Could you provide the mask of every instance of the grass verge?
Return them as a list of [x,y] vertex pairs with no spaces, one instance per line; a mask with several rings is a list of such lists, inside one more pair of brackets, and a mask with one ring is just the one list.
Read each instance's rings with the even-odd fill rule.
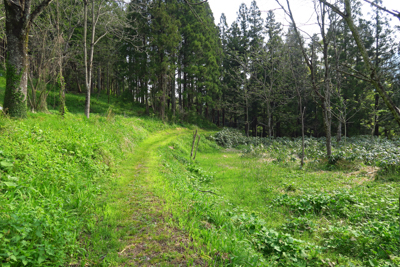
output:
[[[27,120],[11,120],[5,117],[0,117],[0,130],[2,138],[0,140],[0,261],[3,266],[58,266],[77,258],[85,259],[90,252],[82,242],[95,231],[99,222],[103,220],[107,210],[107,203],[98,201],[107,193],[107,188],[116,182],[115,171],[126,154],[132,153],[139,142],[149,136],[152,132],[171,127],[156,120],[113,116],[105,117],[93,115],[89,120],[82,116],[69,114],[63,119],[55,115],[45,114],[30,114]],[[112,237],[113,229],[109,229],[105,238]]]

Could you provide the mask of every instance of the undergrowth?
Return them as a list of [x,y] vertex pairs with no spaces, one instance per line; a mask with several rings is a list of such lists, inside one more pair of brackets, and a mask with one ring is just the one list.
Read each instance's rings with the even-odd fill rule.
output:
[[[268,228],[266,222],[257,215],[247,213],[239,207],[232,206],[223,196],[219,195],[218,189],[209,185],[213,178],[213,174],[206,171],[189,160],[189,149],[190,139],[187,137],[169,144],[169,148],[163,150],[165,159],[164,164],[165,168],[168,172],[165,182],[171,190],[167,195],[170,199],[169,203],[177,203],[169,207],[179,221],[182,228],[188,230],[195,236],[204,242],[214,252],[213,256],[224,266],[268,266],[272,265],[285,266],[318,266],[321,262],[317,256],[321,250],[319,246],[301,241],[288,234],[277,231]],[[199,147],[199,154],[209,150],[218,149],[213,142],[206,140]]]
[[[389,173],[398,173],[400,164],[400,139],[388,139],[384,137],[364,136],[355,136],[357,137],[346,138],[346,141],[332,142],[332,154],[326,163],[329,163],[328,169],[332,169],[336,163],[342,161],[360,163],[367,165],[380,167],[382,172]],[[209,136],[209,139],[215,141],[220,145],[227,148],[242,148],[243,156],[263,156],[267,155],[278,162],[288,162],[298,160],[301,156],[301,138],[290,138],[286,137],[276,138],[246,137],[239,130],[225,128],[214,135]],[[326,138],[305,137],[305,160],[312,166],[322,162],[326,155]]]
[[[270,139],[261,144],[237,141],[236,133],[231,132],[223,137],[218,134],[203,140],[199,147],[199,160],[194,161],[190,159],[191,138],[187,136],[171,143],[163,151],[165,159],[164,166],[167,174],[165,182],[171,204],[169,208],[175,215],[182,228],[188,230],[195,236],[204,241],[221,264],[229,266],[398,266],[400,262],[399,208],[398,197],[400,190],[397,184],[384,182],[380,180],[359,183],[358,177],[348,177],[336,170],[334,178],[326,173],[315,174],[313,168],[302,170],[293,166],[290,156],[292,152],[298,148],[298,141],[287,139],[274,140]],[[248,197],[258,198],[258,204],[245,199],[236,202],[241,204],[233,204],[232,200],[239,198],[239,191],[233,191],[230,195],[226,195],[225,187],[232,186],[237,189],[249,182]],[[342,146],[348,149],[361,150],[369,138],[363,136],[358,143],[355,138]],[[285,155],[280,161],[259,161],[267,155]],[[235,168],[241,168],[237,178],[222,175],[229,168],[234,172]],[[274,184],[274,174],[287,178],[284,184]],[[215,145],[214,140],[229,147],[240,147],[241,149],[228,151],[221,147]],[[322,141],[310,139],[311,146],[324,148]],[[235,153],[242,155],[243,162],[239,166],[233,160]],[[382,149],[395,149],[396,140]],[[389,143],[392,141],[376,139],[376,143]],[[272,223],[264,219],[281,221],[284,217],[283,223]],[[303,179],[311,174],[317,181]],[[210,162],[210,167],[203,166],[200,162]],[[257,205],[264,208],[257,210],[251,210]],[[262,152],[253,152],[257,146]],[[241,173],[249,173],[244,178]],[[282,172],[276,174],[272,170]],[[229,183],[237,183],[236,187]]]
[[11,120],[3,116],[0,120],[0,147],[0,266],[61,266],[69,263],[71,259],[85,258],[88,252],[88,246],[91,233],[97,231],[98,223],[105,216],[104,205],[98,200],[109,184],[113,182],[113,172],[126,153],[132,153],[135,146],[152,132],[169,127],[156,120],[135,118],[126,119],[120,116],[111,116],[105,117],[94,115],[89,120],[82,116],[67,114],[63,119],[56,115],[42,114],[30,114],[27,120]]

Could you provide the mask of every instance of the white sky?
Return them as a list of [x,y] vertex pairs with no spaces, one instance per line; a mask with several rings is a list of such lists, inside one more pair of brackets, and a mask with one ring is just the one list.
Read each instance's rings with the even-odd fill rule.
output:
[[[313,15],[314,7],[313,0],[291,0],[290,3],[296,22],[301,30],[310,34],[319,33],[318,25],[315,25],[316,20],[316,16]],[[236,20],[238,11],[241,3],[245,3],[249,9],[250,8],[252,0],[208,0],[210,6],[214,15],[216,25],[218,25],[222,13],[225,13],[229,27],[232,22]],[[276,9],[275,12],[276,20],[280,22],[285,26],[289,25],[289,18],[282,12],[284,11],[278,9],[279,7],[275,0],[256,0],[258,6],[262,13],[262,17],[265,18],[268,10],[272,10]],[[400,0],[383,0],[383,6],[390,10],[396,10],[400,11]],[[371,16],[368,13],[370,9],[368,3],[363,2],[363,12],[367,19]],[[387,14],[389,19],[390,17],[392,25],[400,25],[400,20],[391,15]],[[286,7],[285,0],[280,0],[282,4]]]

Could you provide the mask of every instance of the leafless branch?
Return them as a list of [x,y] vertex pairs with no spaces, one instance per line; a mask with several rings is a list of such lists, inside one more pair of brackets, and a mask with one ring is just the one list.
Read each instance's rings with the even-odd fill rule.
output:
[[345,13],[341,11],[340,10],[340,9],[336,7],[336,6],[329,3],[325,0],[318,0],[323,3],[329,7],[336,13],[343,17],[347,17],[349,15]]
[[208,2],[208,0],[203,0],[205,1],[202,1],[198,3],[191,3],[191,5],[200,5]]
[[396,10],[393,10],[391,11],[383,7],[372,2],[368,0],[363,0],[366,2],[372,5],[373,6],[377,7],[377,8],[382,10],[396,17],[400,20],[400,12]]

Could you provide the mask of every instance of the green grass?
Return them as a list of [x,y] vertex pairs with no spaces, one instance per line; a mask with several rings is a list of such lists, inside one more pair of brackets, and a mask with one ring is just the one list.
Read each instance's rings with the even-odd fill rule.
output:
[[[395,266],[399,265],[398,197],[400,189],[397,183],[399,175],[395,166],[398,140],[393,141],[376,139],[367,146],[369,139],[364,137],[350,139],[348,145],[335,147],[335,157],[330,164],[320,156],[324,154],[321,141],[309,141],[307,167],[301,170],[294,150],[298,150],[296,143],[289,140],[269,140],[270,145],[260,150],[242,144],[241,150],[225,150],[203,136],[196,162],[190,161],[191,134],[186,134],[159,148],[164,175],[154,175],[153,187],[160,197],[166,200],[165,207],[173,216],[172,222],[191,234],[201,247],[205,246],[203,254],[214,259],[213,264],[235,266],[329,266],[335,264],[339,266]],[[374,148],[369,150],[365,158],[351,155],[356,152],[362,154],[368,146]],[[388,157],[381,150],[393,150],[393,154]],[[371,163],[383,167],[378,171]]]
[[282,166],[281,164],[269,163],[271,159],[265,158],[255,158],[243,157],[240,151],[224,150],[223,152],[202,154],[197,159],[199,166],[214,174],[214,180],[211,184],[219,189],[220,193],[227,197],[232,204],[247,208],[251,211],[256,211],[261,213],[266,220],[269,227],[276,227],[282,224],[285,220],[286,215],[277,210],[271,210],[269,203],[279,195],[284,194],[297,195],[304,191],[331,191],[340,187],[346,187],[354,184],[354,179],[340,172],[332,172],[320,171],[316,172],[301,170],[297,167]]
[[[0,263],[4,266],[77,266],[94,265],[98,266],[149,265],[167,266],[188,265],[235,266],[349,266],[396,266],[400,265],[399,242],[399,210],[398,197],[400,193],[398,164],[399,140],[374,139],[363,137],[349,139],[347,144],[335,143],[334,156],[328,161],[323,158],[323,140],[308,138],[306,168],[299,168],[299,140],[245,138],[238,133],[224,131],[220,133],[200,131],[202,137],[195,161],[189,158],[194,124],[164,124],[153,116],[141,117],[145,109],[140,105],[134,105],[119,98],[112,97],[109,105],[107,95],[93,96],[91,119],[86,119],[83,114],[84,95],[67,94],[67,106],[69,111],[63,119],[57,115],[57,95],[51,93],[48,99],[50,114],[29,113],[27,120],[13,120],[4,116],[0,117],[0,236]],[[4,78],[0,77],[0,100],[4,91]],[[221,144],[237,147],[231,150],[219,146],[214,140]],[[198,120],[190,111],[185,119]],[[215,127],[203,121],[199,121],[200,126]]]
[[[135,153],[127,154],[125,160],[120,164],[116,175],[117,179],[107,190],[108,194],[102,199],[105,204],[105,218],[96,225],[96,230],[90,233],[88,240],[90,249],[87,257],[89,262],[104,266],[121,266],[126,264],[132,266],[157,264],[161,266],[170,266],[198,264],[203,265],[209,261],[200,245],[193,245],[186,233],[178,228],[171,220],[171,214],[163,208],[165,201],[163,197],[165,192],[159,192],[160,179],[163,175],[159,168],[160,156],[157,149],[166,145],[169,141],[175,139],[177,136],[188,133],[184,130],[167,130],[151,135],[135,149]],[[102,255],[108,255],[100,262],[95,261]]]
[[27,120],[11,120],[5,117],[0,118],[1,135],[0,144],[0,259],[2,266],[15,266],[19,264],[41,266],[57,266],[76,258],[85,258],[89,251],[82,244],[83,233],[95,232],[98,222],[106,211],[105,204],[98,201],[99,197],[106,192],[108,187],[114,183],[116,169],[126,156],[133,152],[138,143],[148,137],[150,133],[172,127],[157,120],[114,116],[105,117],[94,115],[88,120],[84,116],[68,114],[62,119],[56,115],[39,113],[35,114],[30,113]]
[[[144,106],[124,102],[119,98],[111,97],[109,106],[107,96],[92,97],[92,115],[88,120],[83,114],[84,95],[67,94],[68,113],[62,119],[57,113],[57,95],[50,92],[48,99],[49,113],[29,113],[26,120],[15,120],[2,115],[0,119],[0,221],[0,262],[2,266],[79,266],[90,265],[111,266],[147,264],[157,264],[161,266],[192,265],[204,265],[211,260],[201,242],[193,242],[187,232],[179,228],[171,218],[171,214],[162,208],[165,200],[156,185],[163,175],[158,168],[159,155],[156,149],[186,130],[169,131],[178,127],[173,123],[165,124],[153,116],[136,117],[144,113]],[[3,81],[0,77],[0,98],[4,92]],[[183,124],[190,128],[196,127],[189,124]]]
[[[163,151],[165,158],[166,186],[170,188],[169,197],[174,204],[170,207],[182,227],[189,230],[193,235],[207,244],[211,251],[218,251],[219,260],[228,265],[263,266],[329,266],[333,264],[337,266],[399,266],[399,203],[400,187],[397,181],[398,172],[382,170],[377,172],[377,168],[368,166],[358,161],[338,160],[335,165],[330,165],[321,158],[319,162],[309,161],[304,169],[300,170],[298,159],[288,161],[271,157],[271,153],[249,153],[249,147],[242,146],[242,150],[228,149],[216,146],[212,141],[203,138],[195,162],[189,160],[191,136],[186,135],[170,143]],[[287,143],[287,149],[292,149],[291,143]],[[289,152],[281,151],[277,156],[284,154]]]

